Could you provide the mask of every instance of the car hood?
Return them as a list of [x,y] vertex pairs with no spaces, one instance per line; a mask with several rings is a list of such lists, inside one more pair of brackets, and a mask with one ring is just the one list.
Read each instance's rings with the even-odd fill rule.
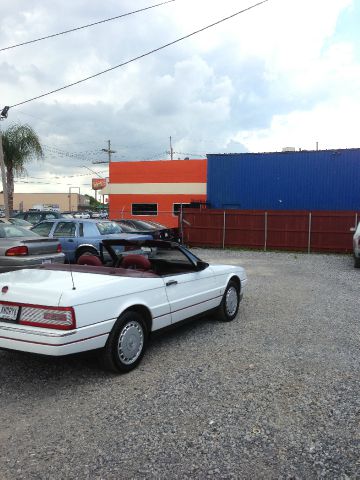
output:
[[0,274],[0,292],[4,287],[8,287],[6,293],[0,293],[0,300],[9,302],[35,304],[49,306],[73,306],[119,296],[131,294],[139,294],[148,288],[162,287],[164,283],[161,278],[139,278],[123,277],[90,273],[37,269],[24,269]]

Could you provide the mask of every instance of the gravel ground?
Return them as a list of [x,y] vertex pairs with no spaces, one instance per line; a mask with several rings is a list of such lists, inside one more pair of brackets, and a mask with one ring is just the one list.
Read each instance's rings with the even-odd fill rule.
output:
[[53,359],[0,351],[0,479],[153,479],[217,478],[221,479],[258,478],[302,479],[323,478],[335,479],[360,478],[359,311],[359,271],[354,270],[351,256],[250,252],[246,251],[196,250],[203,259],[217,263],[231,263],[246,266],[250,282],[236,320],[226,325],[209,318],[205,318],[154,339],[139,368],[128,375],[119,376],[103,372],[92,355],[59,359]]

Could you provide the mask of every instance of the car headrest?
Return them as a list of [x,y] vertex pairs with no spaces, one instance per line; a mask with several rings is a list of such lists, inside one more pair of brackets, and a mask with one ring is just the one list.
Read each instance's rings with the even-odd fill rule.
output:
[[77,262],[78,265],[82,265],[99,266],[103,266],[103,264],[101,260],[98,256],[94,255],[85,254],[80,256]]
[[124,256],[121,262],[121,267],[125,268],[129,268],[143,270],[150,270],[151,268],[151,264],[147,257],[140,255],[130,254],[125,256]]

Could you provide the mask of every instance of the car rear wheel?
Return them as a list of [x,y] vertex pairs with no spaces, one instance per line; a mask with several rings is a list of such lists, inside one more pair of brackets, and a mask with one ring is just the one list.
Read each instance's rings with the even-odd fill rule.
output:
[[131,371],[139,364],[145,352],[148,337],[148,333],[146,325],[142,317],[139,313],[132,311],[128,311],[121,315],[115,324],[106,344],[100,356],[103,366],[110,371],[124,373]]
[[240,301],[240,293],[238,285],[235,281],[231,280],[228,284],[225,291],[220,305],[218,309],[218,316],[221,321],[225,322],[229,322],[233,320],[236,316],[238,312]]

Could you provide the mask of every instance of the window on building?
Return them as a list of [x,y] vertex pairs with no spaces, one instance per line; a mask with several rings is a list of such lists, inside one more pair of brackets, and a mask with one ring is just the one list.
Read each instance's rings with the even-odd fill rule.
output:
[[158,213],[158,205],[155,203],[136,203],[132,204],[132,215],[136,215],[147,216],[147,215],[156,216]]
[[181,204],[183,209],[186,207],[188,207],[192,204],[188,203],[174,203],[173,206],[173,213],[176,217],[177,216],[180,214],[181,208]]

